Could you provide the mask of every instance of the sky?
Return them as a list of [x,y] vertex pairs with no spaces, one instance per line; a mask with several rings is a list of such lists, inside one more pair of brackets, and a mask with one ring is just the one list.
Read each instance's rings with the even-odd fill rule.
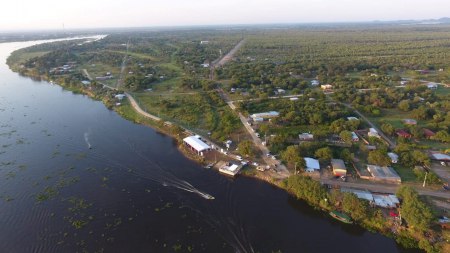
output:
[[143,0],[80,0],[72,1],[50,0],[3,0],[0,11],[0,31],[9,30],[24,30],[61,29],[64,22],[66,29],[85,28],[133,27],[237,24],[298,23],[325,22],[350,22],[379,20],[384,21],[413,19],[417,20],[428,19],[436,19],[449,16],[450,0],[305,0]]

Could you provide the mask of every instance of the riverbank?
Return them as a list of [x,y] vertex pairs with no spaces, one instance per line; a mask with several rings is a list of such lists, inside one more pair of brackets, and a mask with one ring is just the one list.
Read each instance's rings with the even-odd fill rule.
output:
[[[115,102],[111,108],[108,104],[110,97],[107,98],[104,93],[96,94],[96,91],[90,91],[78,86],[74,87],[67,86],[60,84],[57,79],[56,82],[62,87],[75,93],[85,94],[94,99],[102,100],[107,107],[115,110],[124,118],[138,124],[142,124],[153,128],[162,133],[172,136],[177,142],[178,149],[188,158],[194,161],[202,163],[203,162],[210,163],[210,161],[202,159],[188,151],[182,143],[182,138],[188,135],[184,135],[182,129],[178,129],[165,125],[163,121],[158,121],[152,120],[138,113],[127,100],[121,102],[122,106],[114,106]],[[295,192],[291,185],[288,184],[286,180],[274,180],[274,178],[258,172],[255,173],[243,171],[245,176],[253,177],[268,182],[281,188],[300,199],[303,199],[318,209],[331,210],[329,206],[321,202],[315,203],[311,202],[306,198],[300,197]],[[372,228],[367,225],[366,229],[373,232],[379,232],[383,234],[382,226],[378,227],[374,226]],[[320,188],[311,188],[309,192],[314,193]],[[387,236],[394,236],[393,234],[386,233]],[[104,89],[100,89],[97,91],[104,91]],[[41,78],[47,80],[49,79]]]

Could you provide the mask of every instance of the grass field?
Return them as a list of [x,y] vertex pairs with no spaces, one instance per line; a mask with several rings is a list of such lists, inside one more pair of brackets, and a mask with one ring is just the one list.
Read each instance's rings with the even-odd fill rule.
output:
[[448,87],[446,87],[442,85],[438,85],[438,88],[432,92],[436,93],[435,94],[443,95],[447,95],[450,94],[450,88]]
[[402,182],[410,182],[417,183],[417,176],[414,174],[413,169],[410,168],[399,164],[391,164],[391,167],[398,173],[402,180]]

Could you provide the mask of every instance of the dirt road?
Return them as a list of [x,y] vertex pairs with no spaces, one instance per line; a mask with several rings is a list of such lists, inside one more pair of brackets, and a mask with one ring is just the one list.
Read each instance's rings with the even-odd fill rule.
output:
[[86,76],[89,80],[93,80],[93,79],[89,74],[86,69],[83,69],[83,71]]
[[[378,133],[389,145],[391,149],[395,149],[397,147],[395,143],[392,141],[379,129],[369,120],[361,113],[357,110],[354,110],[355,113],[360,117],[366,121],[371,127],[375,129]],[[350,108],[352,106],[349,104],[345,104],[346,107]]]
[[214,80],[214,68],[222,65],[231,60],[233,56],[237,51],[243,44],[245,42],[245,38],[244,38],[229,52],[224,56],[212,62],[210,69],[210,74],[209,78],[210,80]]

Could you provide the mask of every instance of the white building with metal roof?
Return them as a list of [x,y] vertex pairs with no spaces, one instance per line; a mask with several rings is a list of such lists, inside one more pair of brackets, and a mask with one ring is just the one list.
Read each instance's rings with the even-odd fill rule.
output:
[[199,137],[191,136],[183,139],[183,143],[193,151],[197,153],[197,155],[203,155],[201,154],[205,151],[211,151],[211,147],[209,146],[198,138]]

